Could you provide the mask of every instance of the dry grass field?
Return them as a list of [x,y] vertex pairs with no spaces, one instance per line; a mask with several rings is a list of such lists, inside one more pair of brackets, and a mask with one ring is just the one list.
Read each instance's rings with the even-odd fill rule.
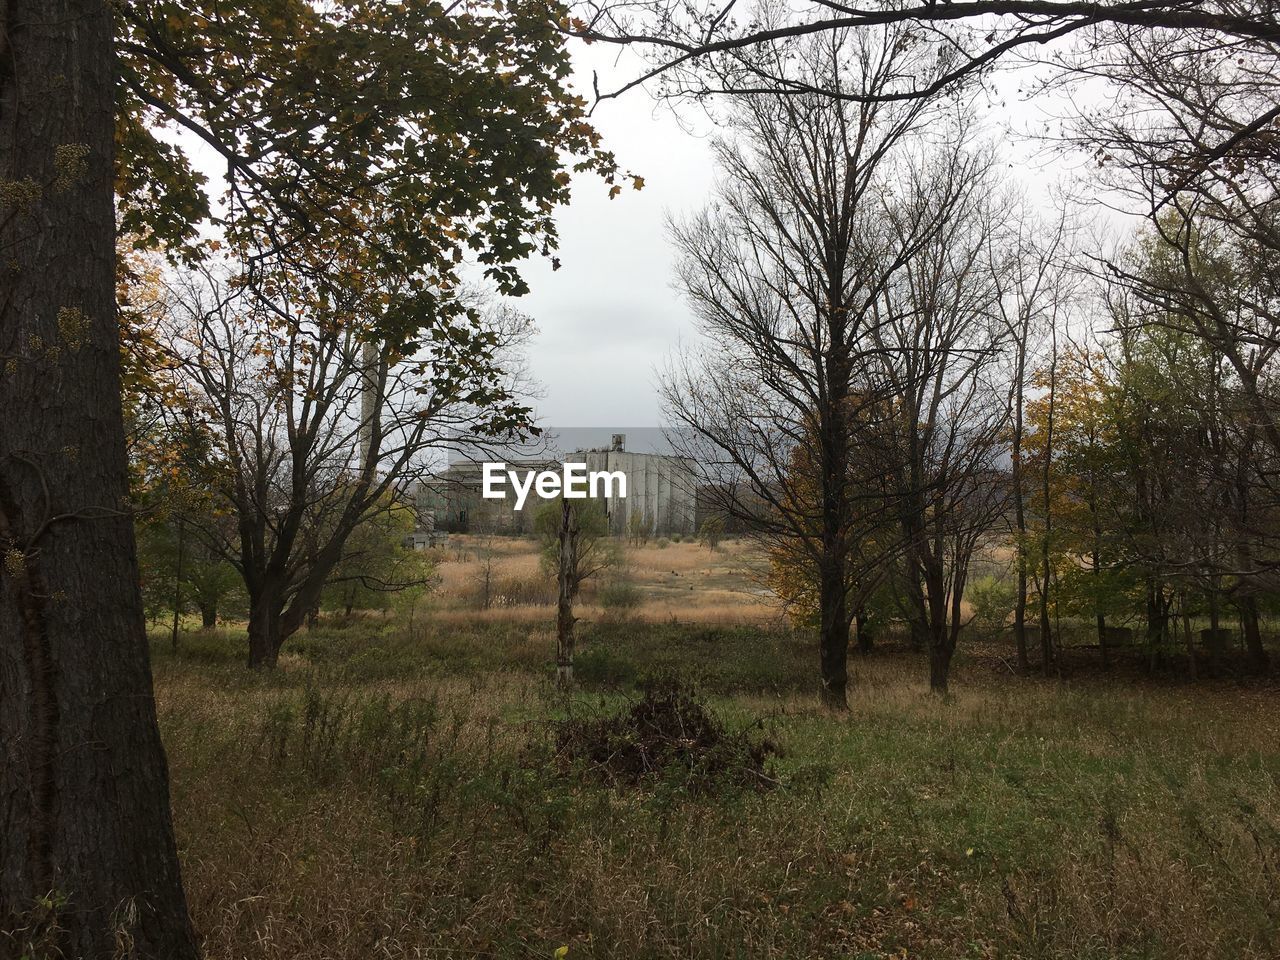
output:
[[[760,623],[777,619],[781,612],[775,597],[762,583],[768,564],[757,546],[745,540],[725,540],[715,550],[691,540],[676,542],[657,537],[642,545],[616,544],[617,562],[585,585],[580,615],[589,621],[607,615],[598,602],[601,584],[623,577],[638,593],[639,604],[627,612],[630,617],[650,622],[669,621],[717,623]],[[439,553],[437,604],[440,616],[447,621],[492,620],[538,621],[546,618],[545,608],[554,602],[554,589],[549,575],[543,570],[537,542],[531,539],[453,535]],[[490,579],[490,606],[484,607],[480,595],[487,567]]]
[[[1065,682],[1013,676],[988,644],[963,647],[948,701],[928,695],[923,659],[891,641],[852,663],[851,713],[836,715],[816,707],[814,637],[788,626],[760,589],[761,557],[739,542],[715,551],[690,543],[629,548],[622,569],[641,597],[628,611],[605,610],[587,595],[572,697],[553,689],[553,611],[530,585],[544,580],[531,542],[454,538],[439,565],[440,586],[410,625],[401,614],[330,617],[290,639],[278,671],[258,676],[243,668],[243,629],[185,633],[176,654],[157,636],[154,662],[160,719],[170,758],[176,826],[193,914],[209,960],[320,960],[520,958],[842,960],[1273,960],[1280,955],[1280,702],[1275,687],[1088,679]],[[673,682],[709,711],[710,726],[681,713],[672,756],[634,776],[612,770],[612,758],[649,747],[625,725]],[[765,765],[745,778],[734,773],[737,744],[756,743]],[[566,746],[611,729],[604,754],[571,753]],[[488,610],[476,605],[486,564],[496,589]],[[696,753],[708,733],[723,738],[719,753]]]

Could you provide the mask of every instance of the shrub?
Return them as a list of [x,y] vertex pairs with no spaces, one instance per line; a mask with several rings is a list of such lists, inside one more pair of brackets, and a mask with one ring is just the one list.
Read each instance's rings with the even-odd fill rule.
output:
[[991,576],[984,576],[976,580],[970,585],[967,596],[974,613],[973,622],[977,627],[985,632],[997,632],[1003,627],[1016,602],[1016,587],[1014,583]]
[[717,550],[724,536],[725,528],[723,520],[718,517],[708,517],[701,524],[698,531],[699,541],[709,549]]
[[574,664],[574,674],[577,682],[586,686],[615,688],[634,684],[638,675],[638,667],[633,658],[609,645],[601,644],[592,644],[576,654]]
[[597,601],[604,611],[611,616],[624,618],[633,612],[641,602],[641,593],[637,586],[628,579],[618,577],[603,583],[597,592]]

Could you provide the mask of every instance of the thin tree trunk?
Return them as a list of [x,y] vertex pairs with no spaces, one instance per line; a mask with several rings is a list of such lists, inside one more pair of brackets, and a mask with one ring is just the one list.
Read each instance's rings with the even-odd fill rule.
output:
[[929,646],[929,634],[927,620],[921,615],[914,615],[908,618],[908,626],[909,642],[912,650],[918,652],[927,650]]
[[1056,329],[1053,333],[1053,353],[1050,365],[1050,371],[1044,459],[1042,478],[1042,490],[1044,513],[1044,526],[1041,555],[1043,571],[1040,588],[1039,609],[1042,670],[1045,676],[1049,674],[1055,662],[1052,629],[1049,610],[1052,573],[1051,556],[1051,539],[1053,528],[1051,477],[1052,473],[1056,388]]
[[0,180],[7,187],[0,232],[4,277],[0,303],[0,656],[0,955],[29,955],[32,940],[48,939],[41,955],[96,960],[122,955],[120,943],[142,960],[195,960],[197,952],[183,891],[170,814],[166,763],[157,727],[128,493],[115,294],[113,175],[114,89],[111,6],[98,0],[11,0],[0,7]]
[[1188,661],[1188,677],[1194,682],[1198,676],[1198,671],[1194,641],[1187,601],[1186,590],[1180,592],[1179,603],[1184,635],[1184,643]]
[[1251,595],[1243,595],[1237,602],[1240,612],[1242,632],[1244,637],[1250,671],[1256,674],[1265,674],[1269,666],[1269,658],[1262,641],[1256,598]]
[[[1269,658],[1262,641],[1257,600],[1252,590],[1252,578],[1248,573],[1253,567],[1252,549],[1247,538],[1237,535],[1237,552],[1239,569],[1246,572],[1238,586],[1239,593],[1236,604],[1240,612],[1241,628],[1247,654],[1248,669],[1254,674],[1265,675],[1269,667]],[[1247,529],[1250,522],[1250,494],[1249,471],[1243,468],[1246,463],[1252,462],[1254,446],[1254,432],[1250,428],[1244,435],[1239,456],[1240,467],[1237,471],[1237,524],[1240,529]]]
[[[1093,530],[1093,542],[1091,554],[1091,571],[1096,584],[1101,577],[1102,533],[1097,504],[1097,488],[1096,475],[1091,467],[1090,472],[1090,511]],[[1109,648],[1106,629],[1106,617],[1099,606],[1095,614],[1097,632],[1102,663],[1104,670],[1109,671],[1111,666]],[[1096,596],[1100,596],[1100,591],[1095,591]]]
[[1223,647],[1220,624],[1220,596],[1217,586],[1216,577],[1211,577],[1208,593],[1210,620],[1209,646],[1210,676],[1217,677],[1222,674],[1222,663]]
[[177,556],[175,576],[173,605],[174,605],[171,636],[171,649],[176,653],[178,646],[178,636],[182,598],[181,589],[183,573],[184,547],[184,526],[180,518],[177,522]]
[[1043,673],[1046,677],[1055,666],[1054,642],[1050,612],[1049,594],[1050,586],[1049,582],[1051,573],[1049,551],[1046,544],[1043,551],[1044,555],[1042,561],[1044,567],[1039,600],[1039,624],[1042,666]]
[[1021,670],[1026,671],[1030,669],[1029,655],[1026,632],[1028,578],[1025,566],[1025,557],[1020,557],[1017,578],[1017,594],[1015,599],[1014,620],[1014,633],[1016,642],[1018,663]]
[[868,616],[864,607],[859,607],[854,616],[855,630],[858,650],[864,656],[868,655],[874,650],[874,639],[870,629]]
[[[927,633],[930,668],[930,689],[932,693],[944,696],[948,693],[949,673],[957,636],[951,627],[954,623],[958,632],[960,599],[963,588],[963,581],[959,570],[955,571],[953,587],[949,597],[953,606],[950,619],[948,615],[945,575],[941,561],[934,561],[927,567],[925,581],[925,602],[928,613]],[[943,556],[945,552],[941,547],[935,552],[937,556]]]
[[1150,669],[1153,671],[1165,663],[1165,648],[1169,633],[1168,620],[1171,601],[1165,602],[1163,585],[1156,578],[1150,578],[1147,588],[1147,636],[1150,649]]
[[1024,428],[1024,384],[1028,329],[1024,321],[1018,346],[1015,393],[1015,413],[1012,454],[1012,478],[1014,493],[1015,523],[1017,538],[1017,589],[1014,612],[1014,630],[1019,668],[1026,673],[1030,668],[1026,631],[1027,596],[1028,591],[1027,552],[1027,526],[1025,505],[1024,472],[1022,452]]
[[819,585],[820,628],[819,635],[821,702],[827,707],[839,710],[847,709],[847,666],[848,646],[851,618],[848,607],[846,574],[843,563],[827,562],[820,572]]
[[575,618],[573,613],[576,590],[575,572],[577,567],[578,528],[576,515],[567,497],[562,499],[561,521],[558,536],[559,544],[557,618],[557,685],[562,689],[569,689],[573,683],[573,667],[575,640]]

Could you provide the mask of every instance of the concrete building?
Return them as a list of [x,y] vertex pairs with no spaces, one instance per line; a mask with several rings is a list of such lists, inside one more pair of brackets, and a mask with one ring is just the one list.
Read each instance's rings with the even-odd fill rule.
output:
[[[627,451],[625,434],[614,434],[608,446],[549,457],[506,460],[508,469],[519,471],[561,470],[564,463],[583,463],[588,472],[621,472],[626,478],[626,496],[602,497],[612,532],[619,535],[627,534],[635,517],[654,535],[693,534],[696,529],[695,475],[688,460],[672,455]],[[515,510],[515,498],[509,490],[505,499],[483,498],[483,463],[458,461],[417,487],[416,498],[420,522],[439,532],[488,532],[518,535],[532,533],[535,516],[544,501],[531,490],[521,510]]]

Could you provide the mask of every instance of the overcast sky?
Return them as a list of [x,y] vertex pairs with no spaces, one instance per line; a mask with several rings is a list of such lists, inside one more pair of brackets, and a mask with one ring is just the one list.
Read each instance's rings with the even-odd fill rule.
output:
[[[543,426],[637,428],[665,425],[655,383],[656,369],[679,344],[696,338],[691,312],[673,288],[673,252],[666,235],[666,216],[688,214],[706,203],[716,179],[709,144],[715,126],[696,108],[686,108],[679,118],[638,89],[599,105],[592,119],[621,168],[643,177],[646,185],[638,192],[627,187],[612,201],[601,179],[585,173],[574,178],[571,203],[558,211],[561,268],[554,272],[546,259],[531,260],[524,270],[532,292],[513,304],[533,318],[540,332],[529,348],[530,372],[542,388],[533,405]],[[1009,177],[1022,182],[1029,195],[1048,203],[1050,183],[1061,179],[1068,164],[1023,135],[1042,132],[1054,107],[1018,101],[1016,75],[1008,74],[998,82],[996,100],[979,104],[979,112],[1007,151]],[[599,45],[574,44],[577,92],[590,99],[592,69],[599,71],[601,89],[609,89],[636,76],[642,67],[635,54]],[[215,183],[222,168],[212,151],[183,134],[171,132]]]
[[[517,302],[517,307],[535,319],[540,331],[530,351],[531,372],[543,385],[544,395],[536,404],[542,422],[555,426],[656,426],[662,421],[654,383],[654,367],[692,329],[689,311],[672,288],[673,261],[665,233],[665,212],[683,213],[703,204],[711,187],[714,173],[706,135],[687,132],[667,108],[658,106],[646,93],[638,90],[598,106],[593,120],[622,167],[644,177],[645,187],[639,192],[627,188],[611,201],[600,178],[583,174],[574,181],[572,202],[558,214],[561,269],[553,272],[546,262],[533,262],[526,273],[532,292]],[[590,92],[590,66],[614,78],[629,76],[636,68],[634,57],[616,65],[599,50],[575,50],[580,94]]]
[[[558,214],[561,268],[553,272],[547,262],[531,262],[526,273],[532,291],[515,305],[534,319],[540,331],[530,350],[531,373],[543,387],[535,406],[543,425],[566,427],[643,427],[665,425],[655,385],[655,369],[680,342],[695,338],[691,311],[673,289],[673,252],[666,238],[665,215],[690,213],[705,203],[716,179],[708,142],[714,126],[695,108],[677,119],[667,107],[657,105],[643,90],[598,105],[593,120],[622,167],[645,178],[643,191],[625,190],[611,201],[601,180],[585,174],[574,179],[572,202]],[[980,104],[979,113],[1005,146],[1010,178],[1022,182],[1031,197],[1049,207],[1050,185],[1069,175],[1070,161],[1024,135],[1044,133],[1056,107],[1040,102],[1031,104],[1017,98],[1018,77],[1010,73],[997,82],[996,100]],[[600,71],[602,90],[635,76],[640,64],[632,54],[615,63],[613,49],[578,45],[574,51],[578,92],[589,95],[592,67]]]

